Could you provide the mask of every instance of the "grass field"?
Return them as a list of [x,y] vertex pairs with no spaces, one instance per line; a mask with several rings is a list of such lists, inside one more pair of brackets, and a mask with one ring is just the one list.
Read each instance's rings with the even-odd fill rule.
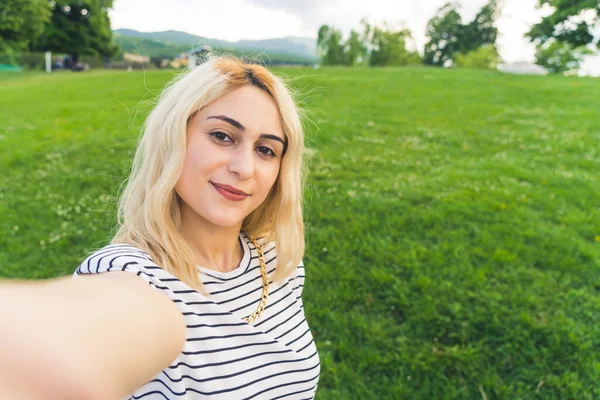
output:
[[[306,142],[312,150],[307,204],[308,246],[305,258],[307,280],[304,297],[306,311],[320,354],[323,369],[317,399],[600,399],[600,80],[571,77],[508,76],[492,72],[416,68],[362,69],[281,70],[302,93],[315,125],[309,125]],[[48,278],[72,273],[88,250],[105,245],[113,228],[118,187],[127,175],[140,126],[152,99],[173,74],[167,72],[129,73],[101,71],[81,74],[0,75],[0,278]]]

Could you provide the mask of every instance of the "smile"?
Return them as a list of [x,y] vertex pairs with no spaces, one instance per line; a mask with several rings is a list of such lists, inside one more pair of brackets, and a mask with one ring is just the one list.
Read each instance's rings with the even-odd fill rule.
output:
[[227,185],[221,185],[210,182],[215,189],[224,197],[229,200],[236,201],[241,201],[245,199],[251,195]]

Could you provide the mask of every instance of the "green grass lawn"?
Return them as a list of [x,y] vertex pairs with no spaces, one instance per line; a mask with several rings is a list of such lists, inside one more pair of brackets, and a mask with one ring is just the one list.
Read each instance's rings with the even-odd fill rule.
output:
[[[308,246],[305,258],[308,277],[303,299],[323,365],[317,399],[600,399],[600,80],[571,77],[508,76],[493,72],[417,68],[391,69],[293,69],[277,71],[293,78],[315,125],[308,124],[307,143],[312,150],[307,201]],[[120,183],[126,178],[141,124],[154,98],[173,73],[160,71],[126,73],[97,71],[88,73],[0,75],[0,277],[39,279],[71,274],[88,251],[107,243],[115,222],[115,202]]]

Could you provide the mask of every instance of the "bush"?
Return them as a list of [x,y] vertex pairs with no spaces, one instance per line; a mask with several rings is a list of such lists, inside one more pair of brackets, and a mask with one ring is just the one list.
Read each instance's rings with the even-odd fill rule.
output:
[[45,69],[45,53],[41,52],[33,52],[31,53],[22,53],[16,57],[16,63],[26,69],[33,70]]
[[496,69],[498,64],[500,63],[500,58],[496,48],[491,45],[485,45],[466,54],[457,54],[454,64],[458,67],[481,69]]
[[[45,52],[26,52],[14,56],[14,63],[21,66],[26,69],[31,70],[45,70]],[[96,68],[98,69],[106,67],[106,62],[99,56],[80,56],[79,60],[81,63],[89,65],[90,68]],[[52,61],[53,65],[58,59],[63,59],[64,54],[52,52]],[[11,64],[9,58],[0,56],[0,63]]]
[[19,54],[19,51],[14,49],[5,42],[0,41],[0,64],[5,64],[12,65],[17,63],[17,58]]
[[94,68],[98,69],[105,68],[107,63],[110,60],[104,60],[102,57],[98,56],[92,56],[84,55],[86,56],[81,56],[79,57],[79,61],[90,66],[90,68]]
[[560,42],[555,40],[551,40],[543,44],[538,45],[536,49],[535,59],[535,63],[545,68],[550,72],[558,74],[570,72],[571,71],[576,72],[579,68],[585,56],[593,53],[584,46],[575,47],[567,43]]

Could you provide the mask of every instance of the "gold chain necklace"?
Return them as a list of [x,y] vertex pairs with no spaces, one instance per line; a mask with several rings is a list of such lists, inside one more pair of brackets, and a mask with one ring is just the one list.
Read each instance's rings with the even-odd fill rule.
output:
[[260,317],[264,310],[266,306],[269,291],[268,286],[269,285],[268,280],[266,264],[264,258],[261,245],[253,238],[249,238],[255,247],[258,253],[259,264],[261,269],[262,282],[263,286],[262,291],[262,297],[260,301],[256,310],[252,315],[242,319],[250,324]]

